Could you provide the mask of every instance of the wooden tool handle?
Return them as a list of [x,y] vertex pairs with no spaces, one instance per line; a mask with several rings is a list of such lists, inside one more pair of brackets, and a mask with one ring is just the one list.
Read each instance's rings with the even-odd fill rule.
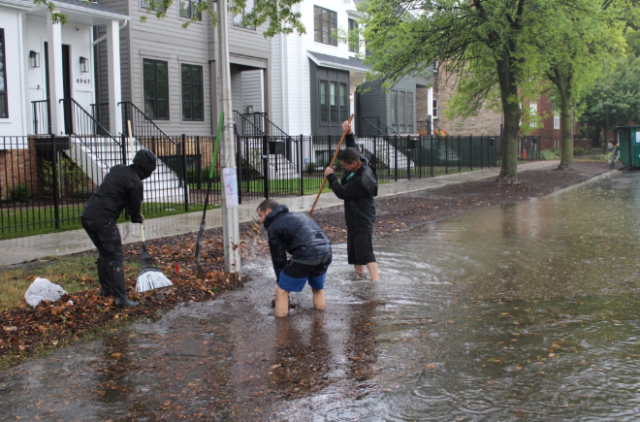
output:
[[145,243],[145,238],[144,234],[143,223],[140,223],[140,234],[142,242],[143,243]]
[[[337,148],[331,161],[328,167],[333,167],[335,161],[339,153],[347,133],[345,129],[341,138]],[[308,216],[311,216],[313,212],[326,183],[327,177],[325,176],[322,183],[311,209]],[[349,125],[350,125],[353,119],[354,115],[352,113],[348,121]]]

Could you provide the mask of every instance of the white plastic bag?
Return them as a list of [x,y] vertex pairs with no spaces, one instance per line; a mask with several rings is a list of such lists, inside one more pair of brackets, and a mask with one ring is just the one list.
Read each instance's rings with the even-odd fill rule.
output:
[[64,295],[68,293],[60,286],[53,283],[47,279],[37,277],[30,286],[25,294],[25,299],[28,304],[34,308],[38,306],[43,300],[55,301],[59,300]]

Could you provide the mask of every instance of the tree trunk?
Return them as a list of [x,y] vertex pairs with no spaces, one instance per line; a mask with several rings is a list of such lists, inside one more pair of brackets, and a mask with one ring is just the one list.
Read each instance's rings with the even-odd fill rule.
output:
[[572,78],[570,72],[566,73],[557,68],[553,68],[550,78],[558,90],[560,97],[560,102],[561,110],[560,110],[562,142],[561,160],[558,169],[563,170],[571,170],[573,163],[573,121],[572,116],[573,112],[572,93]]
[[502,156],[501,169],[498,178],[498,183],[509,184],[517,183],[517,144],[520,127],[520,122],[521,112],[519,104],[519,95],[515,67],[512,62],[513,58],[505,47],[501,58],[497,60],[497,68],[501,94],[501,102],[503,111],[504,127],[501,140],[502,144]]

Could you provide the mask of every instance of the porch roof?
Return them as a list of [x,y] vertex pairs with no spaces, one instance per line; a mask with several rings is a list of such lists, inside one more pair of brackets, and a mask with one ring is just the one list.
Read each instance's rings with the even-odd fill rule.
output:
[[351,56],[347,58],[334,56],[313,52],[308,52],[309,58],[315,62],[318,66],[343,70],[352,71],[363,73],[370,70],[369,66],[364,65],[362,60]]
[[[68,22],[92,25],[101,24],[114,20],[130,20],[127,15],[117,12],[105,6],[95,3],[87,2],[79,0],[52,0],[58,11],[68,15]],[[4,5],[22,8],[28,10],[27,14],[45,17],[50,17],[50,11],[46,6],[34,4],[33,0],[0,0],[0,5]]]

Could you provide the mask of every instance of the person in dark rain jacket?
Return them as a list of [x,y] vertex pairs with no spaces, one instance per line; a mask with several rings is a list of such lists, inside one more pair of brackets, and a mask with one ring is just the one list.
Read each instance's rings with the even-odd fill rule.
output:
[[334,193],[337,197],[345,201],[345,217],[347,228],[347,245],[348,263],[354,265],[357,274],[363,276],[367,267],[372,281],[379,281],[378,268],[372,245],[372,233],[376,215],[374,199],[378,191],[377,181],[367,159],[355,148],[355,142],[350,126],[346,121],[343,126],[347,134],[345,138],[348,147],[340,153],[339,157],[344,173],[340,182],[338,180],[332,168],[325,169],[325,174]]
[[156,168],[156,156],[149,150],[140,150],[135,156],[132,164],[128,166],[122,165],[117,165],[112,168],[98,188],[89,199],[85,205],[81,215],[81,222],[88,235],[100,253],[97,262],[98,275],[101,286],[101,296],[115,296],[114,302],[116,307],[137,306],[138,302],[128,300],[126,296],[123,259],[121,238],[116,221],[126,206],[132,222],[141,223],[145,220],[141,212],[141,204],[143,200],[143,185],[142,181],[150,176]]
[[[286,205],[280,205],[272,199],[267,199],[258,206],[257,211],[260,221],[268,232],[269,245],[274,269],[277,279],[275,307],[275,317],[283,317],[288,315],[290,292],[301,292],[308,281],[313,293],[313,303],[315,309],[324,310],[326,306],[326,300],[324,288],[326,273],[332,259],[332,253],[329,238],[313,219],[300,213],[290,212]],[[287,260],[287,252],[292,256]]]

